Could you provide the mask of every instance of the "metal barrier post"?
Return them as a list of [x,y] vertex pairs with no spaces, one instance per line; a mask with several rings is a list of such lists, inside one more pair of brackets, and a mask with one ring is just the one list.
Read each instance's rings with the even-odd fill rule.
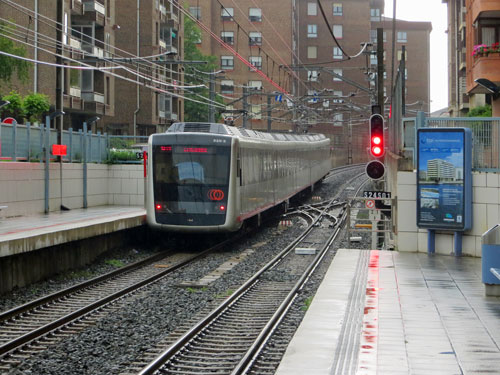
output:
[[17,161],[17,149],[16,145],[17,137],[17,121],[13,120],[15,121],[12,121],[12,161]]
[[30,122],[28,122],[26,123],[27,135],[27,162],[30,162],[31,154],[31,149],[30,132],[31,126]]
[[71,146],[73,145],[72,140],[73,130],[74,129],[70,128],[68,130],[69,142],[67,143],[69,143],[68,147],[69,161],[71,163],[73,162],[72,151],[73,147]]
[[91,128],[88,132],[88,144],[89,150],[88,155],[89,159],[88,159],[91,163],[92,161],[92,132]]
[[42,123],[40,124],[39,125],[40,132],[39,147],[40,147],[39,160],[40,163],[43,163],[44,153],[43,154],[44,144],[44,124]]
[[50,117],[46,115],[45,132],[45,144],[44,148],[45,160],[45,208],[44,210],[45,214],[49,214],[49,172],[50,154],[49,150],[50,140]]
[[98,146],[98,161],[100,164],[102,159],[101,156],[101,132],[99,131],[97,132]]
[[85,121],[83,124],[83,149],[82,153],[83,163],[83,208],[87,208],[88,207],[87,196],[87,144],[86,140],[87,134],[87,124]]
[[78,135],[80,143],[80,162],[84,163],[83,162],[83,138],[82,131],[80,128],[78,131]]

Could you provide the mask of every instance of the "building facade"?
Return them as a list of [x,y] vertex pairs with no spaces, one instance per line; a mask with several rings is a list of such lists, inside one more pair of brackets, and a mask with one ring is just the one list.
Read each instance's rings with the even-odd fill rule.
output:
[[[268,1],[262,0],[240,0],[236,2],[230,0],[210,1],[188,0],[189,10],[192,16],[208,27],[220,40],[213,37],[203,29],[199,47],[205,55],[215,55],[223,71],[216,83],[216,91],[222,95],[229,108],[246,111],[248,115],[236,113],[232,116],[236,125],[254,129],[271,129],[275,131],[287,131],[293,128],[291,111],[286,105],[286,98],[276,98],[276,94],[279,90],[272,82],[293,95],[293,71],[289,68],[292,63],[293,46],[292,33],[292,16],[295,10],[295,0]],[[270,78],[269,80],[253,70],[220,43],[221,39],[231,48]]]
[[[10,37],[16,44],[23,46],[29,59],[59,66],[31,63],[29,80],[25,83],[14,78],[10,85],[4,85],[0,90],[0,95],[6,95],[13,89],[23,95],[33,92],[47,95],[51,104],[51,112],[63,111],[64,115],[58,117],[52,125],[59,128],[62,120],[64,129],[80,130],[84,121],[90,122],[92,131],[108,132],[112,134],[146,135],[163,129],[173,121],[182,118],[183,102],[169,93],[182,93],[167,82],[182,86],[181,66],[177,64],[155,64],[156,60],[161,60],[164,56],[148,59],[137,59],[136,56],[148,56],[172,53],[168,57],[174,60],[182,60],[182,18],[178,9],[167,0],[144,2],[137,9],[137,1],[127,0],[127,6],[114,0],[22,0],[0,2],[0,21],[11,28]],[[118,64],[129,69],[117,68]],[[141,77],[136,75],[138,67]]]
[[[118,80],[116,84],[117,95],[115,116],[106,118],[106,128],[111,134],[147,135],[157,132],[165,131],[172,123],[183,118],[184,107],[183,100],[178,95],[182,96],[181,89],[176,89],[172,85],[182,86],[183,81],[182,66],[178,63],[168,63],[168,61],[183,61],[183,30],[182,23],[183,17],[177,1],[160,0],[143,2],[137,7],[138,2],[134,0],[122,0],[116,11],[116,21],[120,28],[116,31],[115,52],[118,62],[121,57],[137,56],[141,57],[128,66],[132,71],[125,75],[129,80]],[[140,77],[131,73],[140,73]]]
[[[492,104],[493,117],[500,117],[500,72],[500,2],[492,0],[466,0],[466,74],[467,91],[469,94],[474,107],[485,103]],[[496,88],[496,94],[484,86],[475,81],[479,79],[486,80]],[[479,97],[485,97],[484,101],[474,100],[477,94],[482,95]]]

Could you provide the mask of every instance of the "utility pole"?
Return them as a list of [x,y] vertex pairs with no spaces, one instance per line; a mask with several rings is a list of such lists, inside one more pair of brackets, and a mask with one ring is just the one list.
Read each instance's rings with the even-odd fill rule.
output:
[[[57,41],[56,50],[56,63],[61,66],[63,62],[61,57],[63,53],[62,48],[64,42],[64,34],[65,30],[63,30],[64,26],[64,0],[57,0],[57,19],[58,25],[56,31],[56,37]],[[63,98],[64,76],[64,69],[59,66],[56,69],[56,99],[55,112],[63,112]],[[54,118],[54,128],[59,130],[58,132],[57,143],[62,144],[63,121],[63,117],[62,116]],[[62,157],[60,157],[60,161],[62,164]]]
[[243,128],[246,129],[248,124],[248,89],[245,85],[243,88],[243,99],[242,97],[243,103]]
[[384,53],[383,36],[383,28],[377,28],[377,103],[380,107],[381,115],[384,116],[384,61],[383,57]]
[[216,79],[215,75],[215,71],[212,71],[210,75],[209,86],[209,97],[210,101],[209,108],[209,122],[214,123],[215,123],[215,103],[214,105],[215,99],[215,79]]

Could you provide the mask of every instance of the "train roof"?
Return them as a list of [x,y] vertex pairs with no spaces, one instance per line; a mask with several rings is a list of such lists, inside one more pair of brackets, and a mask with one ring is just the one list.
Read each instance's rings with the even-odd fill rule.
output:
[[282,133],[272,133],[257,131],[216,123],[206,123],[184,122],[174,123],[168,128],[167,133],[174,132],[185,132],[208,133],[233,136],[243,138],[262,139],[284,141],[319,141],[327,138],[322,134],[304,134]]

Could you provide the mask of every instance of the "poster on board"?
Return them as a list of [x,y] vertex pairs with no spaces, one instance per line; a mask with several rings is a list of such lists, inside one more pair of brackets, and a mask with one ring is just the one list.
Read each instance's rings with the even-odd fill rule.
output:
[[471,228],[472,224],[471,203],[472,188],[471,181],[471,169],[472,141],[470,129],[460,128],[424,128],[417,131],[417,226],[421,228],[463,231]]

